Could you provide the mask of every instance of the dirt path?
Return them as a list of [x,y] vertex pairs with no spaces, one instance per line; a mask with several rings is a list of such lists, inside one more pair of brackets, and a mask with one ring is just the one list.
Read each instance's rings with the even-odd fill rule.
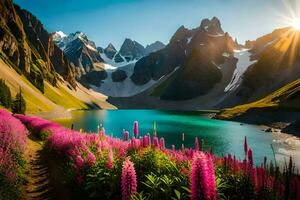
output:
[[49,170],[46,164],[46,161],[45,156],[43,153],[43,148],[42,143],[37,140],[33,138],[29,138],[28,140],[28,144],[29,146],[28,151],[26,155],[26,159],[28,166],[27,178],[27,182],[24,184],[23,195],[22,195],[24,200],[44,200],[53,199],[52,196],[53,198],[52,192],[53,190],[50,184],[49,174]]

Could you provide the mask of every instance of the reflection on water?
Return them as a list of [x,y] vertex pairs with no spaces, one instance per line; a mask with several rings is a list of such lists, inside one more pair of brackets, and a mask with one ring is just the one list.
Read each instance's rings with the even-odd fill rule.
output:
[[[240,158],[244,157],[243,148],[243,141],[245,136],[247,136],[250,146],[254,151],[254,161],[262,161],[264,156],[267,156],[271,160],[273,156],[270,146],[272,142],[272,134],[263,132],[259,127],[227,121],[214,120],[207,117],[207,115],[201,112],[182,112],[150,110],[99,110],[95,111],[76,111],[72,112],[72,119],[67,121],[60,121],[61,124],[70,128],[72,123],[75,125],[75,129],[83,128],[87,132],[96,132],[99,125],[103,125],[106,129],[106,133],[115,137],[122,137],[122,130],[125,129],[132,133],[134,120],[139,122],[139,127],[140,135],[144,135],[148,133],[152,134],[154,121],[156,124],[157,132],[159,137],[164,137],[166,141],[166,144],[169,148],[172,144],[176,145],[176,148],[180,148],[183,142],[186,147],[194,147],[194,139],[196,136],[200,139],[205,139],[205,149],[208,150],[211,146],[216,154],[221,155],[229,153],[234,154]],[[182,133],[185,133],[185,140],[182,142]]]

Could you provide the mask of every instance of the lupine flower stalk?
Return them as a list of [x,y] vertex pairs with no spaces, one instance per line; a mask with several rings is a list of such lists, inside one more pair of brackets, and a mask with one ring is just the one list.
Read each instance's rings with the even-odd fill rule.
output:
[[136,121],[134,122],[134,126],[133,130],[135,138],[137,138],[139,132],[138,129],[138,122]]
[[192,162],[190,179],[191,199],[192,200],[215,200],[216,198],[216,185],[215,180],[214,169],[212,161],[209,157],[202,152],[198,152],[194,157]]
[[111,148],[108,153],[107,159],[106,166],[108,169],[112,169],[113,167],[113,152]]
[[134,164],[129,160],[131,159],[126,159],[123,163],[121,181],[122,199],[123,200],[130,200],[137,192],[137,180],[136,173],[134,168]]
[[159,141],[160,147],[161,149],[165,149],[165,141],[163,137],[162,138],[161,137]]
[[153,139],[153,146],[156,148],[160,147],[159,146],[159,141],[157,136],[154,136]]
[[[229,154],[224,157],[213,156],[211,148],[209,154],[194,150],[199,148],[195,139],[195,149],[186,148],[182,144],[182,150],[176,150],[172,144],[172,149],[165,148],[164,140],[160,140],[156,137],[153,138],[153,146],[151,146],[151,138],[149,134],[143,137],[135,138],[129,139],[129,135],[123,134],[123,140],[106,135],[104,129],[99,130],[99,134],[87,134],[65,128],[53,122],[35,117],[30,117],[22,115],[16,115],[16,117],[32,130],[36,133],[42,132],[49,133],[47,143],[50,150],[60,155],[66,156],[73,167],[76,177],[73,177],[80,183],[87,181],[85,175],[86,171],[96,163],[103,160],[107,156],[104,166],[111,170],[116,165],[123,161],[126,156],[131,154],[132,147],[136,149],[137,156],[144,156],[144,153],[155,149],[154,153],[163,154],[178,166],[184,176],[188,175],[187,170],[191,161],[190,185],[191,189],[191,199],[216,199],[216,181],[214,175],[214,165],[225,170],[225,176],[238,176],[249,177],[257,199],[261,191],[265,189],[275,194],[279,199],[283,198],[286,192],[290,199],[299,199],[299,178],[294,175],[289,178],[289,190],[286,190],[287,186],[281,172],[272,168],[272,163],[268,167],[266,157],[259,167],[254,166],[252,151],[248,146],[246,136],[244,143],[245,159],[241,161],[234,156]],[[14,177],[14,173],[6,169],[6,166],[14,166],[14,157],[10,154],[9,148],[23,149],[22,142],[15,140],[11,140],[11,136],[7,132],[17,130],[17,127],[12,128],[6,125],[8,121],[5,117],[4,120],[0,121],[0,170],[1,176]],[[124,186],[133,185],[130,180],[125,183],[121,183],[122,187],[122,197],[127,200],[134,194],[136,190]],[[23,138],[26,142],[26,137],[20,136],[12,138]],[[201,149],[204,150],[204,140]],[[0,119],[2,114],[0,109]]]

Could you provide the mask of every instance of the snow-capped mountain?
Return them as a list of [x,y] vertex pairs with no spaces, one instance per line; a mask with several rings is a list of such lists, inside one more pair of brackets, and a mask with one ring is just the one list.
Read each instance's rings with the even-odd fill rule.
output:
[[99,48],[97,48],[102,58],[108,63],[115,66],[123,66],[133,62],[135,62],[145,56],[146,56],[151,53],[160,50],[166,46],[162,43],[163,42],[157,41],[147,46],[146,48],[142,45],[136,41],[126,38],[123,43],[119,51],[115,48],[113,44],[111,43],[105,48],[97,47]]
[[[248,51],[238,52],[244,54],[239,56],[239,60],[237,66],[240,72],[234,73],[238,78],[233,77],[232,84],[227,87],[229,89],[233,89],[231,92],[232,94],[226,98],[224,102],[220,107],[237,105],[238,104],[254,101],[264,97],[291,82],[294,81],[300,77],[299,56],[300,43],[296,38],[300,37],[300,33],[294,31],[289,28],[281,28],[283,29],[278,29],[269,34],[263,36],[254,41],[247,41],[246,46],[252,48]],[[246,66],[246,70],[242,69]],[[244,72],[241,75],[241,70]]]
[[58,31],[54,33],[53,33],[52,37],[54,42],[56,43],[58,47],[59,47],[63,50],[65,50],[65,49],[69,44],[70,43],[77,39],[81,40],[87,48],[91,49],[89,50],[97,51],[97,50],[96,46],[94,42],[89,40],[86,35],[82,32],[78,31],[74,33],[67,35],[63,32],[62,31]]
[[68,35],[65,34],[61,31],[57,31],[59,32],[55,32],[52,36],[53,40],[57,45],[59,47],[63,50],[65,54],[69,59],[77,68],[76,68],[78,72],[79,76],[81,76],[89,72],[94,71],[99,71],[103,70],[103,60],[99,54],[95,44],[93,41],[89,40],[87,36],[83,33],[78,31],[79,32],[72,33]]
[[258,60],[252,60],[251,57],[252,54],[249,51],[249,49],[243,49],[241,50],[235,50],[234,52],[234,56],[237,60],[236,68],[233,74],[232,78],[230,82],[226,87],[224,91],[227,92],[233,91],[234,90],[238,88],[242,82],[244,73],[246,72],[249,67],[250,66],[256,62]]
[[128,38],[126,38],[123,43],[120,49],[120,50],[117,55],[123,56],[126,60],[127,61],[138,60],[146,55],[146,51],[144,47],[144,46],[139,43]]
[[[147,50],[142,45],[137,42],[127,38],[124,42],[119,51],[115,48],[113,44],[110,42],[106,48],[96,47],[95,43],[89,39],[84,33],[78,31],[78,32],[67,35],[61,31],[58,31],[52,34],[52,39],[61,50],[63,50],[65,54],[76,67],[78,74],[77,78],[82,82],[89,85],[96,90],[110,96],[123,96],[121,97],[134,95],[149,87],[147,86],[149,85],[139,86],[132,82],[130,77],[133,73],[135,63],[143,57],[147,55]],[[155,51],[163,46],[160,42],[156,42],[156,44],[151,46],[151,51]]]
[[[142,85],[147,83],[151,80],[158,80],[162,77],[167,75],[173,72],[175,68],[180,67],[177,71],[154,92],[158,96],[163,99],[170,100],[180,100],[191,99],[209,93],[214,87],[214,86],[222,81],[224,75],[223,70],[225,63],[230,62],[233,69],[234,63],[231,62],[236,59],[232,56],[234,55],[234,49],[237,49],[239,45],[231,38],[229,34],[224,32],[218,19],[215,17],[210,20],[206,19],[202,20],[200,26],[194,29],[190,30],[182,26],[175,33],[166,47],[141,59],[136,63],[133,75],[130,77],[135,84]],[[223,93],[228,81],[223,87]],[[227,75],[226,76],[231,76],[231,74]]]

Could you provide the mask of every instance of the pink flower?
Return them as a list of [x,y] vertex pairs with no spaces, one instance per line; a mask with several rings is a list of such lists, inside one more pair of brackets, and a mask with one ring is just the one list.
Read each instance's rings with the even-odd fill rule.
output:
[[84,165],[84,161],[80,155],[78,155],[75,161],[75,164],[77,169],[81,169]]
[[154,148],[158,148],[159,147],[159,143],[158,138],[159,137],[155,136],[153,138],[153,144]]
[[191,195],[191,200],[215,200],[216,198],[216,185],[215,181],[214,168],[213,164],[212,159],[202,152],[196,154],[195,155],[192,162],[190,179]]
[[139,132],[138,129],[138,123],[136,120],[134,123],[134,129],[133,127],[134,135],[137,139],[137,137]]
[[161,137],[159,141],[160,147],[161,149],[165,149],[165,141],[163,137],[162,138]]
[[[11,115],[8,111],[0,109],[0,174],[3,174],[5,179],[6,177],[10,181],[15,181],[17,177],[17,170],[19,166],[18,159],[17,161],[16,156],[22,158],[23,154],[27,147],[27,138],[28,132],[24,125],[20,122],[23,120],[20,120]],[[20,115],[21,119],[22,117],[26,118],[24,115]]]
[[96,158],[92,152],[88,151],[87,152],[87,162],[89,166],[91,166],[95,165],[96,161]]
[[113,167],[113,153],[112,149],[110,149],[107,157],[106,167],[109,169],[112,169]]
[[151,145],[151,141],[150,136],[148,133],[145,137],[144,135],[143,142],[143,147],[147,147]]
[[210,182],[209,180],[210,184],[210,196],[211,198],[209,199],[216,199],[217,193],[216,183],[215,176],[214,165],[213,161],[213,157],[209,155],[206,155],[207,161],[208,171]]
[[122,199],[123,200],[130,200],[132,196],[134,196],[137,192],[137,179],[135,170],[134,165],[130,160],[128,157],[123,163],[121,181]]
[[124,130],[123,131],[123,141],[127,141],[129,138],[129,132]]
[[250,167],[253,167],[253,156],[252,151],[250,148],[248,151],[248,160]]

